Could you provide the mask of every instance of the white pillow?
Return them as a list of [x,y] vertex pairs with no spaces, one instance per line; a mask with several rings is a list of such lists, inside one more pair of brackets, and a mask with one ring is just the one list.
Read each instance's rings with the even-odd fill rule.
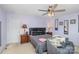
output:
[[52,39],[52,44],[55,46],[62,46],[61,42],[65,42],[65,38],[60,36],[54,36],[53,41]]

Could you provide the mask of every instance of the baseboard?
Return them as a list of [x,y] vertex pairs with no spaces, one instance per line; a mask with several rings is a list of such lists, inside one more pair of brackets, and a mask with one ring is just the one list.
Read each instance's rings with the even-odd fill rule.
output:
[[18,43],[9,43],[4,46],[0,47],[0,54],[2,54],[5,49],[7,49],[8,46],[12,44],[20,44]]
[[7,45],[0,47],[0,54],[2,54],[2,52],[6,49]]
[[13,42],[12,43],[8,43],[7,46],[14,44],[19,44],[21,43]]

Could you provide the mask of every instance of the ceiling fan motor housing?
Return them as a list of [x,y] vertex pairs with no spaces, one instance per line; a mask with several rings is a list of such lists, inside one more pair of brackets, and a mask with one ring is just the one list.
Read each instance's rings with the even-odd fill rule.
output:
[[49,6],[48,10],[48,14],[51,15],[52,15],[52,11],[54,14],[54,9],[53,11],[52,6]]

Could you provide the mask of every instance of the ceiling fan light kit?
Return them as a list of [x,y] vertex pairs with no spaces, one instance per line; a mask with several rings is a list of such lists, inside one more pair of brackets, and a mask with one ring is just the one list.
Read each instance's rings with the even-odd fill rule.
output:
[[55,10],[58,5],[59,4],[55,4],[52,6],[53,5],[49,5],[48,10],[40,10],[39,8],[39,11],[47,12],[42,15],[45,15],[47,14],[49,16],[55,16],[55,13],[58,12],[64,12],[65,10],[66,9]]
[[48,16],[55,16],[55,14],[53,13],[48,13]]
[[[52,6],[49,6],[48,11],[48,16],[54,16],[54,11],[52,10]],[[52,13],[52,11],[53,11],[53,12]]]

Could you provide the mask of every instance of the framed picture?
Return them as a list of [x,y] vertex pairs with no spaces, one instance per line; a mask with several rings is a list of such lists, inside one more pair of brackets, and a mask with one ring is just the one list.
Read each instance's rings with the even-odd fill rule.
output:
[[61,21],[60,20],[59,25],[63,25],[63,22]]
[[64,20],[64,34],[68,34],[69,32],[69,20]]
[[76,19],[71,19],[70,22],[70,24],[76,24]]
[[58,30],[58,19],[55,19],[55,30]]

